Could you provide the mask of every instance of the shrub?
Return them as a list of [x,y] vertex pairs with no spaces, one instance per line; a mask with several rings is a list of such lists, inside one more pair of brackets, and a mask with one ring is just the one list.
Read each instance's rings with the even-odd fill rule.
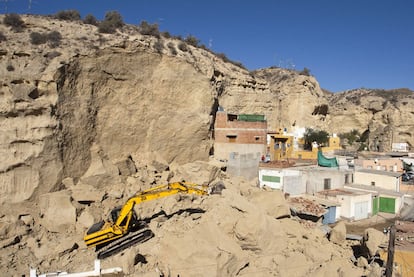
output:
[[98,32],[103,33],[111,34],[115,32],[116,30],[116,29],[110,22],[106,21],[102,21],[98,26]]
[[140,33],[144,35],[150,35],[154,36],[158,38],[160,37],[160,33],[158,28],[158,24],[150,24],[145,21],[142,21],[139,26]]
[[119,13],[120,12],[114,11],[110,11],[105,14],[105,21],[109,22],[113,27],[118,28],[122,27],[124,24],[122,17]]
[[49,45],[53,48],[54,48],[60,45],[62,37],[59,31],[53,31],[47,34],[47,39],[49,43]]
[[0,42],[5,41],[7,41],[7,39],[5,35],[0,31]]
[[185,39],[184,41],[188,44],[194,46],[194,47],[198,47],[200,41],[195,37],[191,35],[188,35]]
[[161,33],[163,37],[167,38],[171,38],[171,34],[167,31]]
[[299,75],[310,76],[311,76],[310,71],[309,69],[305,67],[302,71],[299,72]]
[[16,31],[20,31],[24,26],[24,22],[18,14],[12,13],[13,14],[8,14],[4,16],[3,23],[7,26],[13,27],[11,28]]
[[101,33],[108,33],[110,34],[115,32],[117,28],[121,27],[125,24],[124,23],[120,14],[116,11],[111,11],[106,13],[104,21],[101,22],[98,27],[98,31]]
[[98,26],[98,20],[91,14],[87,14],[89,15],[86,15],[83,21],[83,23],[91,25]]
[[35,45],[38,45],[46,43],[47,39],[47,36],[43,34],[36,32],[32,32],[30,35],[31,43]]
[[55,14],[55,18],[63,20],[72,21],[76,21],[81,19],[81,17],[79,11],[75,10],[67,10],[63,11],[59,11],[59,12]]
[[6,69],[8,70],[6,71],[14,71],[15,69],[13,65],[7,65]]

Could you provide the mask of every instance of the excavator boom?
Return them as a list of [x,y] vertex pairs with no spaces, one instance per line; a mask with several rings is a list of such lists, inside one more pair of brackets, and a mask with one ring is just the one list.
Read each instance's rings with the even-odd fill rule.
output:
[[111,213],[112,221],[102,221],[91,226],[84,238],[85,243],[89,247],[96,246],[97,250],[102,249],[98,254],[98,258],[103,258],[128,247],[133,244],[150,239],[153,235],[152,231],[147,228],[137,220],[134,210],[134,206],[146,201],[149,201],[181,193],[203,195],[207,195],[209,192],[207,187],[185,182],[178,182],[159,186],[141,192],[128,199],[126,203],[119,209],[114,209]]

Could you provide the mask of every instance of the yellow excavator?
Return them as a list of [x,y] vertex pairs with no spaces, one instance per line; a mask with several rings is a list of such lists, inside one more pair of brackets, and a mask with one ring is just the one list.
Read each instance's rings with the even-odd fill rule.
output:
[[[89,247],[95,246],[98,253],[98,259],[102,259],[129,247],[134,244],[143,242],[153,237],[153,232],[147,227],[145,221],[139,221],[134,211],[134,206],[142,202],[154,200],[176,194],[183,193],[187,194],[206,195],[211,193],[208,187],[185,182],[176,182],[171,184],[157,186],[141,192],[132,197],[121,207],[116,208],[112,210],[108,221],[103,221],[96,223],[90,227],[84,238],[85,243]],[[222,188],[218,191],[215,189],[214,193],[220,193]]]

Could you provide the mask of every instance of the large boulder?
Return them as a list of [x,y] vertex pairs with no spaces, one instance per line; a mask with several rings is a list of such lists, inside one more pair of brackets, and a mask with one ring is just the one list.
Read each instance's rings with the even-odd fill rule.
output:
[[371,257],[375,256],[375,255],[379,249],[380,245],[387,242],[387,237],[384,233],[373,228],[369,228],[365,230],[363,238],[362,246],[367,250],[367,254]]
[[42,215],[41,219],[41,223],[48,231],[53,232],[66,233],[70,229],[74,229],[76,222],[76,208],[72,205],[71,200],[71,195],[69,191],[65,190],[63,191],[44,194],[40,196],[39,201],[40,211]]
[[342,221],[341,221],[336,224],[336,225],[331,231],[329,238],[330,241],[337,244],[341,244],[345,241],[346,237],[346,226],[344,222]]
[[253,203],[265,211],[269,215],[272,217],[277,218],[290,217],[290,209],[288,204],[283,194],[280,190],[273,190],[271,191],[258,191],[251,193],[248,197],[249,201]]

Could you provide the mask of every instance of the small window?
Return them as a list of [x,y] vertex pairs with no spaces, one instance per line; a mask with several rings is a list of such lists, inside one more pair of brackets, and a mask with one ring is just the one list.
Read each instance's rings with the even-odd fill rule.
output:
[[375,186],[375,182],[373,180],[371,183],[371,186]]
[[230,134],[225,136],[228,138],[228,142],[232,143],[236,142],[237,135],[235,135],[231,134],[230,136]]
[[255,141],[259,141],[261,137],[259,136],[255,136]]
[[324,181],[324,190],[328,190],[331,189],[331,179],[329,178],[325,178]]

